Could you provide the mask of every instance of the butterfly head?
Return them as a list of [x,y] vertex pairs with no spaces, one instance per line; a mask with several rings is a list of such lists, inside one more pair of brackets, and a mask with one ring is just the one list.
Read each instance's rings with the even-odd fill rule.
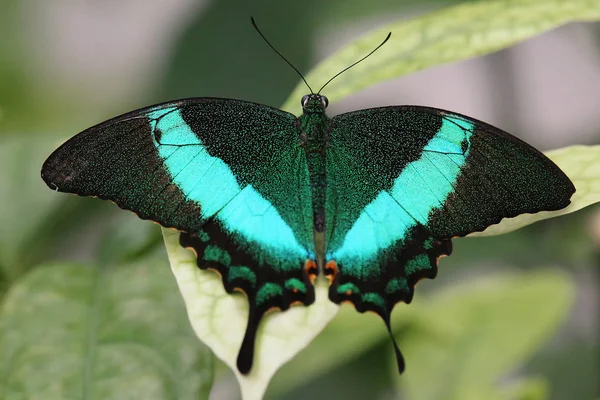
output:
[[304,113],[323,113],[327,107],[329,103],[328,99],[324,96],[319,94],[309,94],[303,96],[301,102],[302,107]]

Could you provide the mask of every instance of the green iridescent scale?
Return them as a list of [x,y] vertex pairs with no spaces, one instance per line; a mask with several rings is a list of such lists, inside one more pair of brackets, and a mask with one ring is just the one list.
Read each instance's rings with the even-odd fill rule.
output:
[[[146,219],[180,230],[180,244],[196,251],[198,267],[219,271],[226,292],[243,291],[250,302],[248,324],[238,359],[238,369],[245,374],[252,368],[256,332],[263,316],[270,309],[286,310],[293,304],[310,305],[314,300],[314,276],[322,272],[331,279],[329,298],[336,303],[351,301],[359,312],[372,311],[381,316],[391,334],[390,315],[396,302],[410,303],[417,280],[436,277],[438,258],[451,253],[451,238],[484,229],[506,217],[566,207],[575,188],[565,174],[541,153],[511,135],[475,119],[442,110],[411,106],[386,107],[356,111],[329,118],[325,113],[327,98],[313,93],[302,98],[303,115],[298,118],[280,110],[250,102],[213,98],[197,98],[165,103],[122,115],[81,132],[56,150],[44,163],[41,176],[52,190],[108,199]],[[394,341],[399,371],[404,370],[404,361]]]

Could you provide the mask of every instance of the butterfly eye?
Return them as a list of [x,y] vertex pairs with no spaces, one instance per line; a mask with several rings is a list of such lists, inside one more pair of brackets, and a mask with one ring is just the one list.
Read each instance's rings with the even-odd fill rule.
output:
[[320,99],[322,104],[324,108],[327,108],[329,103],[328,98],[324,96],[320,96]]
[[306,107],[308,103],[309,99],[309,95],[304,95],[301,100],[301,103],[302,107]]

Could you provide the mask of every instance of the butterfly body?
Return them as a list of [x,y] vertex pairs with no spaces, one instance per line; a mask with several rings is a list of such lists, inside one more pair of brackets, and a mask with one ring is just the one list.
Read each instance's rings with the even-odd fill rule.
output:
[[[481,121],[448,111],[416,106],[393,106],[354,111],[329,118],[326,114],[327,98],[313,93],[302,98],[303,114],[299,117],[277,109],[247,101],[213,98],[195,98],[165,103],[128,113],[85,130],[61,146],[44,163],[41,176],[51,189],[111,200],[141,217],[181,231],[180,244],[196,251],[199,268],[219,271],[226,292],[243,291],[250,302],[248,324],[238,359],[238,368],[243,374],[251,370],[256,333],[263,314],[272,309],[285,310],[294,304],[310,305],[315,299],[313,281],[319,272],[330,278],[329,298],[335,303],[352,302],[358,311],[373,311],[382,317],[391,333],[390,316],[395,303],[412,301],[414,286],[421,278],[434,278],[439,257],[451,254],[451,238],[482,230],[506,217],[566,207],[575,187],[561,170],[538,151],[514,137]],[[399,371],[404,368],[403,358],[395,345]]]
[[326,203],[327,176],[326,171],[326,151],[328,144],[328,132],[330,128],[330,120],[325,113],[327,105],[327,100],[324,96],[314,95],[307,95],[302,98],[303,113],[299,120],[299,125],[301,129],[301,138],[306,157],[312,200],[312,215],[314,230],[314,242],[315,260],[318,270],[322,270],[324,264],[326,243],[324,234],[326,221],[325,207]]

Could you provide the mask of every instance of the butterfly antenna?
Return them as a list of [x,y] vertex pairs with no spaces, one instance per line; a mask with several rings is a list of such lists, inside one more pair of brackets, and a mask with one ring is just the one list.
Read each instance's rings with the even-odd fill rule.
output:
[[359,60],[355,62],[341,71],[335,75],[325,83],[317,93],[318,94],[332,81],[337,77],[348,70],[361,62],[373,54],[387,42],[391,36],[391,32],[389,32],[387,36],[383,41],[381,44],[380,44],[368,54]]
[[258,27],[253,17],[251,17],[251,22],[255,29],[260,35],[266,43],[270,46],[272,50],[282,58],[288,65],[292,67],[301,78],[309,89],[312,95],[314,92],[304,77],[297,68],[280,53],[268,40]]

